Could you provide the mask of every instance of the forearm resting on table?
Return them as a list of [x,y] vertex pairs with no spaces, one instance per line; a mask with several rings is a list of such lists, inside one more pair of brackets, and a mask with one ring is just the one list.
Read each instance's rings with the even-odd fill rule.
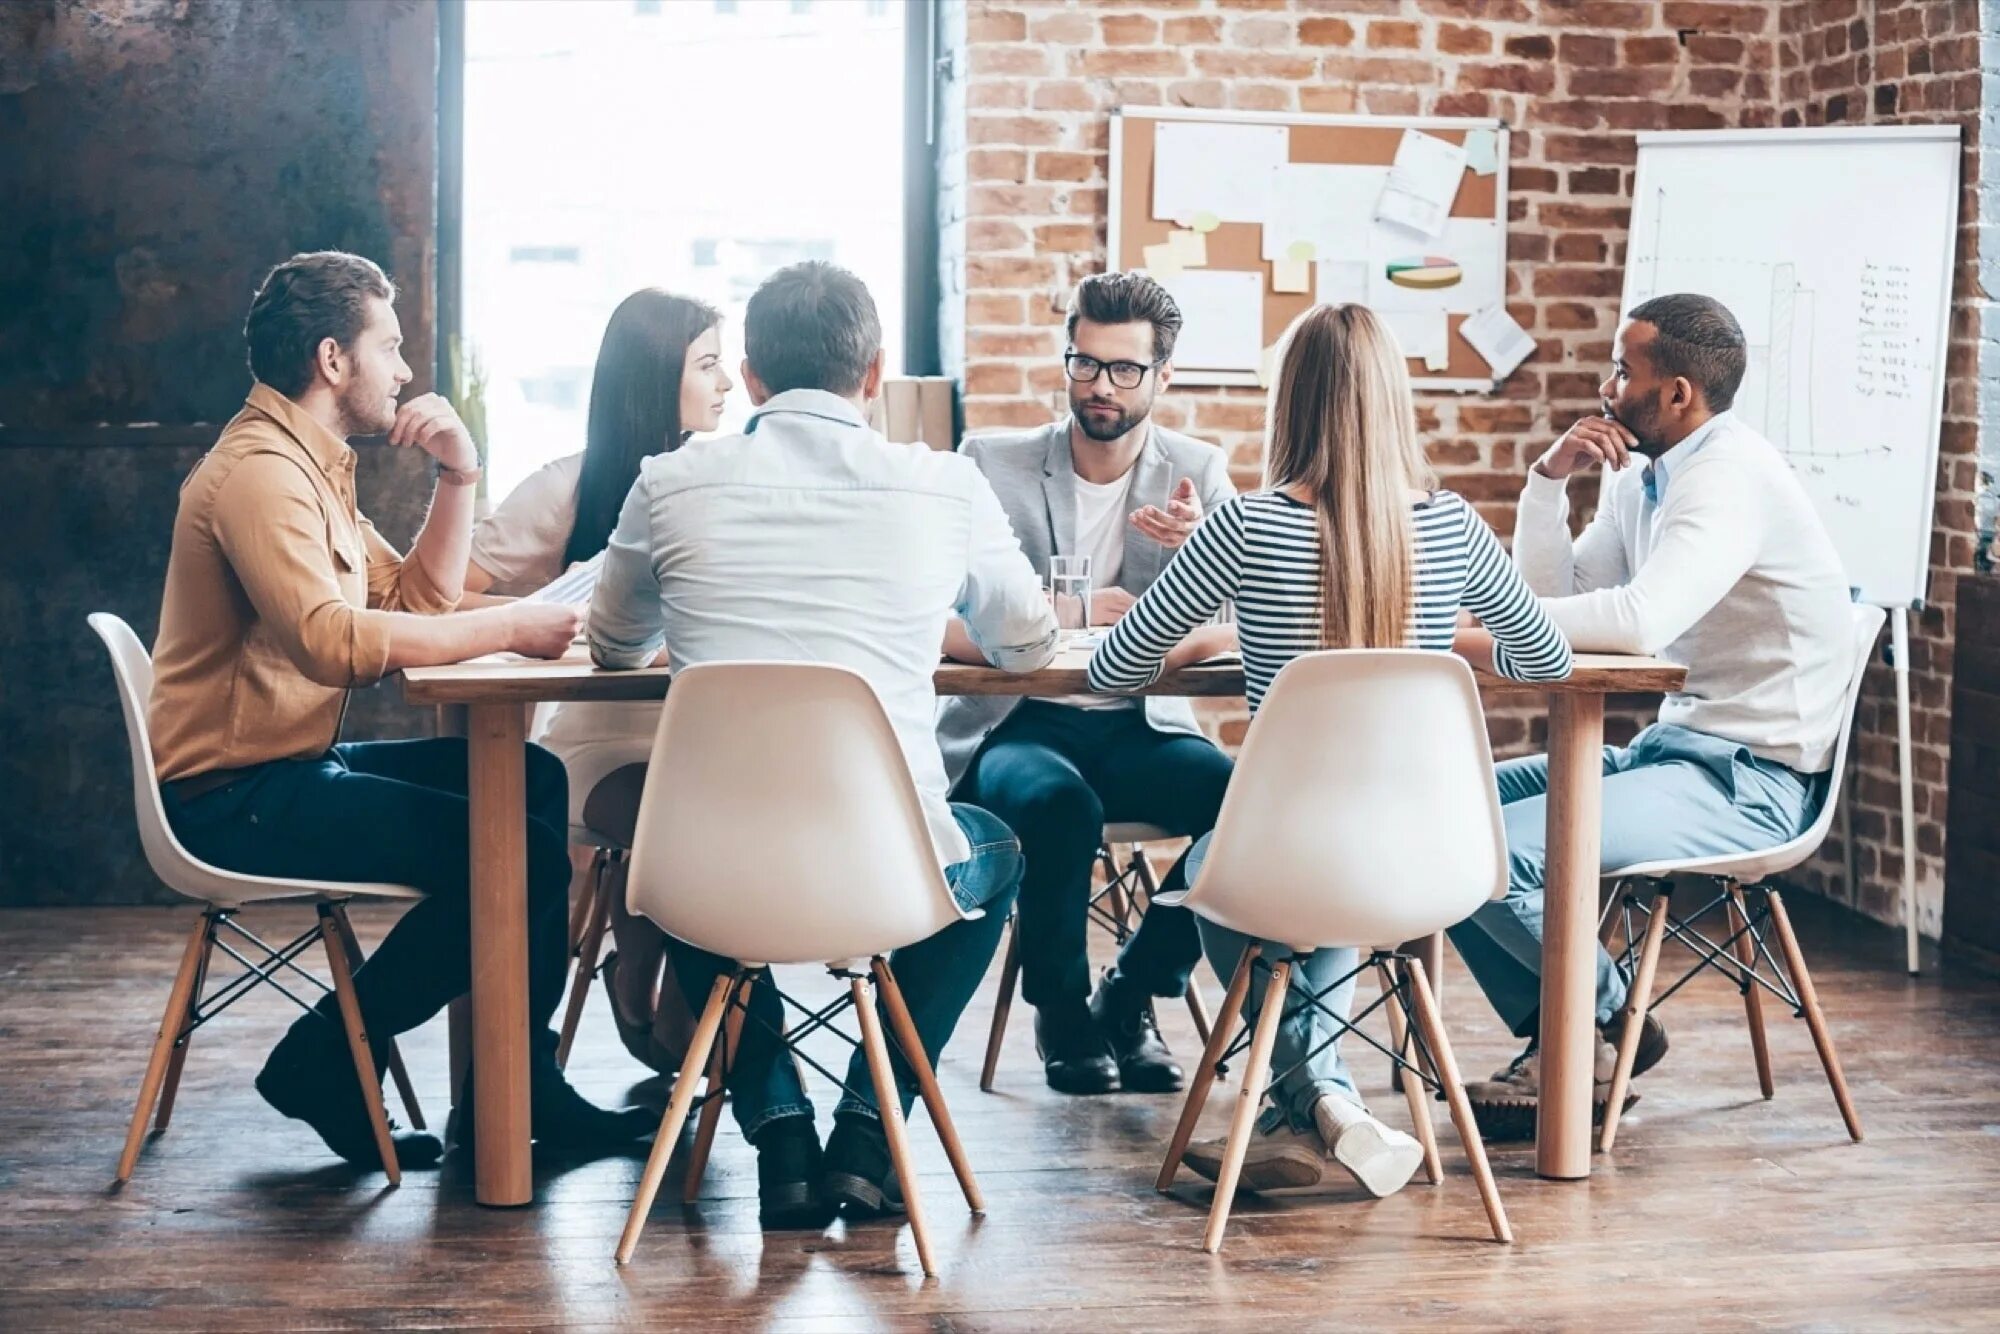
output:
[[1460,626],[1454,635],[1453,651],[1477,670],[1489,673],[1494,673],[1494,641],[1490,632],[1475,626]]
[[984,654],[972,639],[962,619],[954,617],[948,621],[943,639],[942,650],[944,656],[954,661],[974,665],[990,665]]
[[390,612],[388,671],[454,663],[506,650],[512,641],[511,606],[502,605],[432,616]]

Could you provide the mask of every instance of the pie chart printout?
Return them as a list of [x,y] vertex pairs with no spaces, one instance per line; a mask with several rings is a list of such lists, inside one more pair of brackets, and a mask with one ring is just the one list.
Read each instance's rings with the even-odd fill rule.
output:
[[1463,279],[1463,271],[1456,261],[1444,256],[1409,256],[1388,260],[1386,264],[1386,276],[1393,285],[1415,290],[1439,290],[1457,286]]

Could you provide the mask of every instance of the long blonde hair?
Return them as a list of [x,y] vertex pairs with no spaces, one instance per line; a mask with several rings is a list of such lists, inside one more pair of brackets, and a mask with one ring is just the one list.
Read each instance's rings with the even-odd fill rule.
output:
[[1328,648],[1403,647],[1415,583],[1410,489],[1431,490],[1436,481],[1418,441],[1413,400],[1402,350],[1379,318],[1363,305],[1313,306],[1289,328],[1267,414],[1266,487],[1310,492],[1317,514],[1321,557],[1321,646]]

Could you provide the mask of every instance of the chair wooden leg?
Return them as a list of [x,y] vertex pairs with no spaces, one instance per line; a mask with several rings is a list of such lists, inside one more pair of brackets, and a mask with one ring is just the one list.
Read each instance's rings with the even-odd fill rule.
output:
[[206,975],[215,940],[214,923],[204,933],[193,982],[188,995],[186,1009],[166,1070],[154,1127],[154,1135],[163,1134],[169,1125],[188,1049],[192,1042],[194,1022],[205,987]]
[[1212,1024],[1208,1014],[1205,1000],[1200,991],[1198,981],[1191,975],[1185,993],[1185,999],[1193,1025],[1200,1040],[1206,1043],[1212,1034]]
[[1009,921],[1008,938],[979,1084],[981,1092],[991,1092],[1009,1015],[1017,987],[1021,967],[1019,958],[1018,915]]
[[[1442,1182],[1441,1162],[1429,1106],[1428,1089],[1421,1080],[1411,1078],[1398,1066],[1399,1083],[1404,1093],[1417,1138],[1422,1146],[1427,1179],[1433,1186]],[[1409,1020],[1404,1010],[1400,990],[1386,963],[1378,959],[1375,967],[1386,999],[1385,1008],[1394,1048],[1407,1059],[1414,1061],[1419,1057],[1408,1038]]]
[[892,1070],[884,1036],[867,981],[859,977],[850,978],[850,990],[862,1035],[864,1048],[877,1100],[877,1107],[924,1276],[935,1278],[937,1273],[904,1118],[901,1111],[901,1095]]
[[601,880],[606,850],[572,842],[568,848],[572,871],[569,925],[567,939],[573,952],[579,947],[591,916]]
[[[399,1048],[394,1039],[388,1039],[386,1053],[388,1070],[398,1090],[399,1096],[414,1129],[420,1131],[428,1128]],[[332,908],[332,916],[348,958],[350,971],[358,971],[365,958],[343,904],[334,904]]]
[[1671,906],[1671,889],[1663,886],[1652,897],[1651,909],[1633,980],[1629,988],[1622,1033],[1598,1142],[1599,1152],[1609,1152],[1613,1148],[1650,1000]]
[[648,1158],[615,1254],[616,1264],[628,1264],[652,1207],[686,1118],[698,1081],[696,1072],[703,1068],[711,1052],[735,976],[727,972],[716,979],[697,1024],[680,1072],[675,1077],[670,1100]]
[[[1398,952],[1414,955],[1424,960],[1433,985],[1434,995],[1441,1009],[1441,979],[1443,970],[1445,937],[1441,931],[1425,937],[1404,942]],[[1404,1073],[1400,1066],[1391,1066],[1391,1088],[1396,1091],[1404,1091]],[[1435,1080],[1437,1074],[1420,1047],[1415,1058],[1427,1076]]]
[[[1769,1053],[1760,986],[1753,980],[1747,980],[1743,988],[1746,1016],[1761,1095],[1768,1101],[1774,1096],[1774,1079]],[[1735,957],[1747,972],[1754,974],[1758,963],[1755,933],[1750,929],[1748,909],[1740,885],[1732,882],[1727,885],[1728,899],[1727,908],[1730,933],[1738,936],[1734,944]]]
[[1850,1136],[1856,1142],[1863,1140],[1863,1133],[1848,1087],[1801,950],[1778,891],[1766,888],[1766,895],[1788,971],[1833,1093]]
[[1270,1058],[1286,998],[1291,969],[1289,958],[1273,965],[1254,1033],[1236,1104],[1202,1247],[1209,1254],[1218,1254],[1269,1072]]
[[323,904],[319,907],[322,943],[327,956],[336,998],[346,1032],[348,1044],[382,1164],[392,1186],[400,1185],[401,1172],[388,1126],[380,1082],[363,1025],[348,963],[348,954],[337,925],[329,930],[329,919],[333,918],[332,906]]
[[1234,972],[1221,1009],[1212,1028],[1161,1169],[1156,1179],[1156,1190],[1165,1193],[1171,1185],[1217,1077],[1217,1064],[1227,1046],[1248,992],[1253,961],[1261,948],[1254,943],[1246,947]]
[[556,1061],[559,1068],[565,1067],[596,970],[611,912],[611,898],[608,881],[608,856],[601,850],[592,865],[592,872],[586,897],[589,910],[575,957],[575,963],[564,1016],[559,1032]]
[[705,1094],[687,1167],[682,1202],[692,1205],[698,1201],[707,1162],[720,1121],[729,1067],[738,1050],[750,995],[756,981],[754,974],[746,972],[733,992],[722,1029],[723,1041],[714,1047],[708,1062]]
[[189,933],[142,1082],[138,1102],[117,1167],[114,1182],[120,1184],[128,1181],[136,1164],[147,1122],[151,1115],[187,1013],[200,958],[205,952],[213,930],[213,914],[204,910]]
[[978,1186],[928,1057],[888,961],[878,955],[872,965],[877,987],[890,1023],[890,1029],[917,1079],[921,1097],[960,1185],[968,1206],[973,1213],[984,1213],[983,1195]]
[[1492,1173],[1470,1102],[1467,1097],[1421,959],[1411,958],[1404,966],[1417,1021],[1430,1046],[1439,1079],[1444,1088],[1454,1124],[1461,1139],[1496,1241],[1512,1243],[1513,1237]]

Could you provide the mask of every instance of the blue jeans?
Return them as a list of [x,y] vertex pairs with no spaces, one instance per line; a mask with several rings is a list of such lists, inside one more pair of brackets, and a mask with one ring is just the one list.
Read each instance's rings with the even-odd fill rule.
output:
[[[1015,838],[1001,819],[977,807],[954,802],[951,811],[973,848],[968,859],[945,868],[945,879],[961,908],[983,908],[985,916],[956,922],[923,941],[893,952],[888,958],[926,1054],[933,1066],[990,963],[1020,883],[1023,863]],[[784,1008],[767,977],[750,987],[740,1043],[726,1081],[736,1119],[747,1139],[776,1119],[814,1115],[795,1059],[777,1040],[772,1030],[786,1028]],[[706,1003],[717,978],[735,967],[732,961],[669,937],[666,945],[686,1000],[697,1014]],[[838,1102],[834,1114],[880,1118],[865,1055],[857,1048],[849,1064],[845,1080],[850,1090]],[[892,1062],[906,1115],[918,1091],[914,1077],[892,1042]]]
[[[1808,776],[1756,756],[1740,744],[1678,726],[1657,724],[1642,731],[1627,748],[1604,748],[1601,859],[1603,870],[1670,858],[1695,858],[1772,848],[1797,836],[1815,819],[1828,775]],[[1503,1021],[1517,1037],[1533,1037],[1539,1015],[1546,856],[1547,757],[1535,756],[1506,762],[1496,768],[1510,859],[1507,896],[1484,906],[1449,932],[1457,951]],[[1596,965],[1596,1020],[1601,1026],[1625,1005],[1628,980],[1600,945]]]
[[[1314,1053],[1331,1031],[1331,1023],[1307,1001],[1356,969],[1361,960],[1358,950],[1344,947],[1319,949],[1296,959],[1274,1042],[1271,1068],[1279,1076],[1258,1124],[1266,1133],[1288,1123],[1299,1132],[1313,1130],[1312,1106],[1322,1097],[1335,1094],[1359,1106],[1364,1104],[1335,1042]],[[1196,916],[1203,950],[1215,972],[1227,985],[1248,945],[1262,944],[1261,958],[1267,962],[1288,956],[1291,947],[1275,941],[1261,941]],[[1350,1012],[1356,981],[1351,976],[1336,989],[1319,998],[1318,1003],[1344,1019]],[[1270,975],[1255,971],[1243,1007],[1244,1022],[1255,1025]],[[1186,858],[1188,882],[1194,883],[1209,849],[1210,836],[1205,836],[1192,846]]]

